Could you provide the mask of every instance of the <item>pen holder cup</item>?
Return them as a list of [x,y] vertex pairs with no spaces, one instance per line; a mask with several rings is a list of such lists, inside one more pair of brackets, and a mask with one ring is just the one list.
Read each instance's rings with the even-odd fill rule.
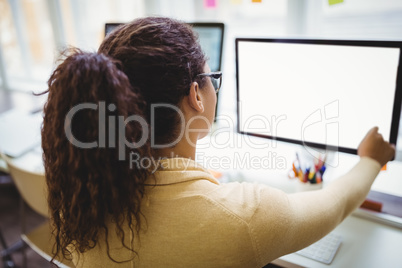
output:
[[311,154],[304,150],[300,153],[296,153],[296,157],[292,165],[292,169],[288,173],[289,178],[297,179],[295,190],[298,192],[314,190],[322,189],[323,181],[323,176],[326,169],[325,163],[326,155],[319,154],[315,156]]

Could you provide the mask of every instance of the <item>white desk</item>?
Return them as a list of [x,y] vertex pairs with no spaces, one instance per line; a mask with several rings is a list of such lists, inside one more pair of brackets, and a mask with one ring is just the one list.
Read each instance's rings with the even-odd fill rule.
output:
[[[402,230],[392,227],[353,216],[349,216],[333,231],[343,237],[342,243],[331,265],[327,265],[296,254],[290,254],[282,257],[279,259],[302,266],[314,268],[319,267],[352,267],[356,268],[385,267],[389,268],[396,267],[402,267]],[[282,262],[275,262],[279,264]]]

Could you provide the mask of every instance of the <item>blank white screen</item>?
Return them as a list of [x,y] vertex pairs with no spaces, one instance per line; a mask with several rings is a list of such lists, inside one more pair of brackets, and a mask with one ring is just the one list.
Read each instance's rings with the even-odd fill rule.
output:
[[239,130],[256,134],[268,135],[283,138],[355,149],[370,128],[377,125],[387,141],[390,136],[393,106],[396,86],[396,80],[400,49],[396,48],[302,44],[238,41]]

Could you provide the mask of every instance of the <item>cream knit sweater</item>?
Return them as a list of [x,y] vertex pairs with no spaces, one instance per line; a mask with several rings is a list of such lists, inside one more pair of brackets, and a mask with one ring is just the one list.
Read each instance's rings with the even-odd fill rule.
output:
[[[220,184],[208,171],[191,160],[182,158],[167,159],[162,162],[163,169],[156,172],[153,178],[150,178],[142,204],[142,211],[145,217],[139,239],[136,234],[133,243],[138,256],[123,248],[114,231],[114,224],[109,221],[109,244],[111,257],[118,261],[130,261],[119,264],[111,261],[106,252],[106,244],[103,237],[96,247],[82,254],[73,253],[74,263],[79,267],[261,267],[281,256],[301,249],[318,240],[330,232],[347,216],[362,203],[381,167],[378,162],[364,156],[352,170],[322,190],[292,194],[286,194],[281,191],[261,184],[239,183]],[[133,237],[127,229],[126,243],[131,244]]]

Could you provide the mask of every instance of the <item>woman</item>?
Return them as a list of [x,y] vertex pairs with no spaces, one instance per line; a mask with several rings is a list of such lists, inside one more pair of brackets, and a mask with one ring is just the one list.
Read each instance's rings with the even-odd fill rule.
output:
[[263,185],[231,183],[221,185],[205,169],[194,162],[196,141],[206,135],[214,118],[217,91],[221,74],[211,74],[204,55],[190,27],[180,22],[165,18],[143,18],[126,24],[109,35],[100,46],[98,53],[85,53],[77,50],[68,55],[50,77],[42,136],[48,193],[48,201],[53,222],[57,253],[68,257],[71,252],[75,264],[79,267],[255,267],[260,267],[281,256],[298,250],[316,241],[328,233],[357,207],[362,203],[380,169],[394,154],[394,148],[382,139],[376,128],[370,131],[359,147],[360,161],[351,171],[322,190],[290,195]]

